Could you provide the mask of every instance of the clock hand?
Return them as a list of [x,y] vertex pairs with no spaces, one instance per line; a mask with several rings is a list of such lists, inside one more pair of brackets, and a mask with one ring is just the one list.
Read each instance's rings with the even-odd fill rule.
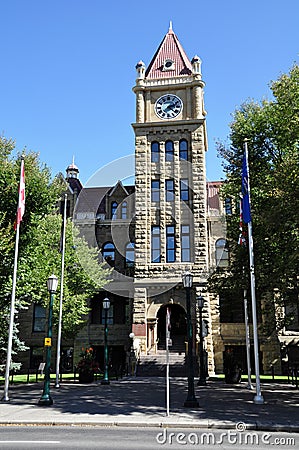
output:
[[174,104],[172,103],[170,104],[169,104],[165,110],[167,113],[168,110],[172,110],[174,106]]

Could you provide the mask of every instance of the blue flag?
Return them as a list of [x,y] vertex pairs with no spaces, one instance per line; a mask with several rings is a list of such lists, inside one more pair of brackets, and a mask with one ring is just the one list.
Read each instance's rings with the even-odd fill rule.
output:
[[250,198],[249,197],[249,186],[248,167],[248,163],[246,155],[246,153],[244,153],[242,169],[242,205],[243,219],[244,223],[248,223],[251,222]]

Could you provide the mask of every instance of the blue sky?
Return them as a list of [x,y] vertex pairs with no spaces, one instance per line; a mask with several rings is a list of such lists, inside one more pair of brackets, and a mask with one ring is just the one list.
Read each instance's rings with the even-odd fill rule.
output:
[[171,0],[144,2],[137,1],[65,0],[2,0],[0,7],[1,20],[0,35],[1,58],[0,81],[1,96],[0,105],[0,134],[16,140],[17,150],[26,148],[39,152],[41,160],[51,167],[53,174],[65,170],[75,154],[75,161],[80,169],[80,178],[84,184],[97,169],[116,159],[134,153],[134,136],[131,123],[135,121],[135,97],[132,91],[136,79],[135,65],[141,59],[148,65],[172,21],[174,30],[190,59],[197,53],[201,58],[203,78],[206,83],[205,94],[209,148],[207,155],[207,176],[210,181],[222,178],[221,161],[217,158],[215,144],[217,140],[228,141],[229,125],[233,111],[245,100],[270,98],[269,83],[298,63],[299,45],[299,0],[249,0],[212,0],[205,2],[191,0],[187,2]]

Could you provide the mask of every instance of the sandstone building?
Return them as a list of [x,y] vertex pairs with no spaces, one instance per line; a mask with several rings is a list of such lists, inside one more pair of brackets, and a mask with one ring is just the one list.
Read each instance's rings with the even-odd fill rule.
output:
[[[128,184],[120,180],[114,185],[83,188],[78,179],[78,169],[72,164],[67,171],[74,222],[91,245],[101,248],[102,257],[112,269],[110,282],[103,291],[90,300],[90,313],[87,326],[81,330],[72,343],[63,343],[65,349],[74,348],[74,364],[82,347],[91,345],[95,349],[99,363],[103,364],[104,334],[102,300],[108,296],[112,304],[108,313],[109,339],[109,351],[112,365],[117,366],[125,363],[125,354],[131,344],[129,336],[132,332],[140,347],[141,361],[148,356],[158,354],[165,346],[165,322],[167,307],[171,314],[172,352],[184,353],[186,338],[186,294],[182,284],[182,276],[187,270],[193,274],[193,286],[191,300],[191,318],[196,353],[199,336],[199,312],[196,299],[200,295],[204,296],[203,317],[204,343],[209,374],[221,373],[223,369],[223,356],[226,348],[232,348],[245,373],[246,359],[243,298],[217,297],[207,290],[207,278],[213,271],[229,265],[229,255],[226,245],[225,215],[230,213],[230,205],[219,197],[220,181],[206,182],[207,126],[200,58],[195,56],[190,60],[171,27],[165,36],[148,66],[141,61],[136,65],[137,77],[133,89],[136,99],[136,120],[132,125],[135,135],[135,184]],[[296,339],[296,331],[282,336],[260,337],[261,370],[268,373],[274,364],[278,373],[281,369],[281,348],[285,340]],[[31,355],[36,352],[42,357],[42,336],[32,333],[24,339],[31,344]]]

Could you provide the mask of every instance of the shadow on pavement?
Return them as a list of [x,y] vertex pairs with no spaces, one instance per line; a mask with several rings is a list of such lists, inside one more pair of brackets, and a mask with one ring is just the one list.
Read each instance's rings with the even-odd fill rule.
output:
[[[99,381],[86,385],[72,383],[62,384],[58,390],[51,386],[51,393],[54,403],[52,407],[38,407],[37,403],[42,391],[43,384],[11,386],[10,391],[10,401],[7,405],[13,406],[17,405],[29,408],[36,406],[37,413],[50,408],[55,414],[68,415],[74,415],[83,414],[87,415],[141,417],[145,420],[149,417],[165,417],[165,407],[166,389],[165,378],[127,378],[117,381],[113,381],[108,385],[101,385]],[[262,390],[265,400],[263,405],[254,404],[253,399],[255,392],[247,389],[245,383],[234,385],[227,385],[221,381],[209,381],[205,387],[195,385],[196,396],[200,407],[196,409],[185,408],[183,405],[187,395],[187,378],[172,378],[170,382],[170,413],[175,416],[196,419],[207,419],[212,422],[227,422],[253,424],[258,422],[287,425],[298,425],[299,391],[290,385],[272,384],[262,385]]]

